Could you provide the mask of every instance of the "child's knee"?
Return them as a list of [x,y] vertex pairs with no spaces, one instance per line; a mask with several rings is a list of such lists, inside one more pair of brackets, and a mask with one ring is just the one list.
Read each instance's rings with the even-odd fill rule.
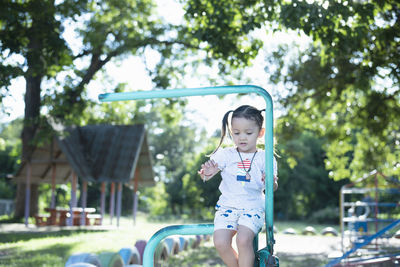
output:
[[244,226],[239,226],[239,229],[236,238],[236,243],[238,248],[245,248],[252,247],[254,238],[254,234],[251,229],[248,228]]
[[224,238],[218,237],[219,236],[214,236],[213,240],[215,248],[219,251],[222,251],[227,249],[231,247],[231,241]]
[[254,236],[250,235],[237,235],[236,240],[237,247],[239,248],[246,247],[244,248],[251,247],[252,247],[253,243]]

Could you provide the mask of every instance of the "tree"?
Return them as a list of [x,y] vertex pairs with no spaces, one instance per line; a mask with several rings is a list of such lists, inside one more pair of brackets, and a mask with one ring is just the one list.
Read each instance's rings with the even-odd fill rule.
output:
[[[285,125],[286,119],[278,119],[276,130],[278,161],[279,187],[275,194],[275,207],[277,218],[284,219],[310,219],[316,212],[324,210],[328,208],[333,209],[337,207],[339,202],[339,192],[342,185],[348,183],[347,179],[338,181],[334,181],[329,175],[324,162],[327,156],[323,146],[326,141],[325,137],[318,137],[316,134],[309,131],[301,131],[285,136],[287,127]],[[337,223],[337,220],[333,222]]]
[[[191,56],[194,64],[203,61],[210,65],[217,63],[226,74],[228,69],[246,65],[256,54],[256,44],[244,47],[237,45],[243,42],[242,37],[244,33],[240,32],[222,43],[215,39],[208,39],[207,29],[213,29],[213,24],[203,24],[203,35],[186,25],[174,25],[166,23],[156,16],[154,2],[150,0],[101,1],[81,0],[49,1],[34,0],[22,1],[12,1],[2,0],[1,4],[0,19],[1,82],[0,86],[2,98],[9,93],[11,81],[18,77],[23,77],[26,83],[24,125],[22,133],[22,160],[29,162],[37,130],[45,125],[41,112],[46,105],[48,115],[67,124],[80,124],[82,115],[87,107],[91,105],[85,96],[85,91],[88,85],[104,67],[107,63],[132,55],[142,55],[147,48],[158,52],[160,59],[154,69],[148,68],[156,88],[167,88],[170,83],[169,78],[174,77],[179,80],[179,73],[183,72]],[[24,188],[22,184],[18,186],[16,217],[22,216],[24,197]],[[74,44],[67,43],[65,32],[66,27],[75,29]],[[37,201],[33,197],[31,215],[37,211]],[[32,196],[36,196],[37,188],[32,186]],[[227,51],[231,52],[228,59],[221,51]],[[246,52],[244,56],[242,49]]]
[[[280,83],[289,91],[284,93],[279,92],[281,102],[288,113],[287,124],[298,119],[304,127],[296,129],[310,128],[331,137],[326,164],[332,170],[331,175],[337,179],[347,177],[356,178],[376,168],[387,174],[400,174],[398,130],[400,114],[399,62],[400,2],[391,0],[351,1],[302,1],[298,0],[234,1],[230,2],[190,0],[187,15],[201,31],[202,23],[213,22],[215,26],[213,38],[222,42],[224,38],[222,31],[232,33],[241,28],[246,32],[263,26],[269,31],[280,31],[289,30],[309,36],[313,42],[312,47],[294,60],[287,60],[287,50],[277,51],[266,66],[274,66],[278,69],[273,73],[272,68],[267,68],[267,73],[271,74],[270,80],[274,83]],[[227,17],[238,19],[235,24],[225,24]],[[294,130],[288,125],[288,131]]]
[[[399,121],[399,113],[400,106],[396,96],[391,98],[389,94],[373,85],[367,90],[361,89],[350,82],[346,82],[347,74],[339,74],[333,78],[336,69],[340,69],[339,73],[344,73],[356,67],[348,61],[321,64],[322,60],[315,48],[311,49],[300,54],[299,59],[288,65],[287,71],[278,70],[272,78],[275,82],[282,82],[287,86],[295,86],[294,92],[285,99],[281,99],[281,103],[287,108],[287,114],[283,117],[286,130],[285,136],[290,139],[290,135],[302,131],[310,130],[328,139],[324,146],[327,152],[326,166],[330,171],[330,176],[336,179],[350,178],[356,179],[376,169],[390,176],[398,173],[399,155],[397,138]],[[300,62],[300,58],[308,58]]]
[[[395,1],[327,1],[322,4],[315,2],[311,4],[299,1],[292,1],[292,3],[281,3],[279,13],[276,5],[270,15],[270,19],[280,22],[278,29],[286,28],[304,32],[314,40],[314,46],[300,53],[298,57],[292,60],[286,58],[288,47],[276,52],[271,58],[279,67],[271,74],[270,79],[273,83],[282,83],[289,91],[288,96],[280,99],[287,112],[286,123],[288,132],[292,132],[310,129],[330,139],[326,145],[327,153],[326,166],[331,170],[330,175],[336,179],[349,178],[355,179],[375,169],[389,175],[400,174],[398,140],[400,109],[399,64],[400,52],[398,48],[400,9],[400,4]],[[297,123],[293,120],[301,122],[302,127]]]

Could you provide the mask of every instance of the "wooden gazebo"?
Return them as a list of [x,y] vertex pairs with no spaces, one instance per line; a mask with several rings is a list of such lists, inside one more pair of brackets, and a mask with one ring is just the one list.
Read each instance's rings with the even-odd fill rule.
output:
[[[114,213],[115,186],[117,183],[117,225],[119,225],[119,219],[121,208],[122,186],[127,185],[133,189],[133,216],[135,220],[137,205],[137,189],[141,187],[154,185],[154,173],[144,125],[89,125],[81,127],[73,127],[65,129],[62,134],[54,137],[50,142],[36,147],[29,162],[22,163],[14,178],[17,182],[26,184],[25,203],[25,224],[28,224],[30,201],[30,184],[52,183],[52,199],[49,207],[55,209],[55,192],[56,184],[71,183],[72,187],[70,209],[72,214],[72,209],[77,207],[76,191],[77,187],[77,178],[82,179],[81,200],[81,207],[86,209],[87,182],[101,182],[101,215],[103,219],[105,212],[105,187],[107,182],[111,186],[110,211],[111,221]],[[67,224],[72,225],[73,217]],[[80,224],[85,224],[83,216]]]

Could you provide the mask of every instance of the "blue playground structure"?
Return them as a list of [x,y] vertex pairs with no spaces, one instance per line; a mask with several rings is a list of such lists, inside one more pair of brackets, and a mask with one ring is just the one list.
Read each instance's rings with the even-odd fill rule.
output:
[[351,184],[344,185],[340,191],[340,210],[341,232],[341,240],[342,256],[334,259],[329,262],[325,267],[338,266],[400,266],[400,241],[398,247],[389,245],[390,241],[396,239],[396,228],[398,231],[400,224],[400,184],[398,180],[393,177],[388,177],[375,170]]
[[[266,176],[265,193],[266,191],[265,206],[265,217],[267,241],[266,247],[258,251],[258,237],[256,236],[254,243],[254,248],[256,252],[256,259],[255,266],[279,266],[279,261],[274,255],[273,247],[275,242],[274,238],[273,223],[273,105],[271,96],[266,90],[260,87],[251,85],[242,85],[238,86],[224,86],[214,87],[192,88],[169,90],[159,90],[131,92],[112,93],[100,94],[98,99],[102,102],[120,101],[146,99],[165,98],[173,98],[193,96],[218,95],[235,94],[244,94],[255,93],[261,95],[264,99],[266,103],[265,114],[265,131]],[[154,267],[154,254],[159,243],[165,238],[171,235],[204,235],[213,233],[213,224],[195,224],[191,225],[175,225],[164,228],[155,233],[146,245],[143,256],[143,266],[148,267]]]

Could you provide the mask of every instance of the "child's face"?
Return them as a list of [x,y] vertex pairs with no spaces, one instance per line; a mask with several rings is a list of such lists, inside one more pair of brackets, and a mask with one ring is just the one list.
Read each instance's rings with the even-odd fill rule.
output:
[[245,118],[236,118],[236,117],[232,119],[231,128],[231,132],[233,140],[239,151],[243,153],[254,153],[256,150],[257,139],[263,135],[263,131],[259,127],[254,120],[250,120]]

